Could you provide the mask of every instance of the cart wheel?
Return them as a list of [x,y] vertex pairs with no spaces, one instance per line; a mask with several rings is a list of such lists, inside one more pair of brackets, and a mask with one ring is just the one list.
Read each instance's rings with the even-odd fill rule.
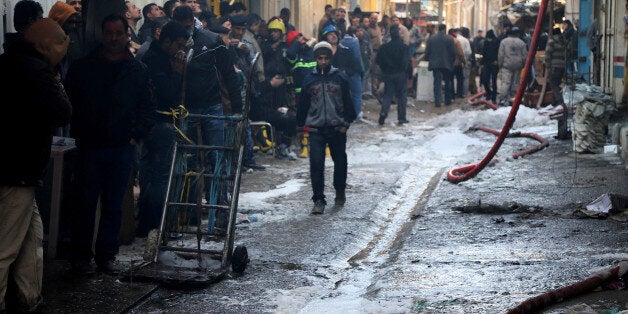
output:
[[145,246],[143,257],[144,261],[151,262],[153,261],[157,253],[157,246],[159,235],[159,229],[151,229],[148,234]]
[[248,253],[246,247],[244,246],[236,246],[233,252],[231,263],[233,272],[240,274],[243,273],[249,261]]

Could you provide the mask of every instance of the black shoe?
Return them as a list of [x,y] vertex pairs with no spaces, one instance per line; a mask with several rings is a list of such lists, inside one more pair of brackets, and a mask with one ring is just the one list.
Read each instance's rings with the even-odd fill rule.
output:
[[380,115],[378,120],[378,124],[380,125],[384,125],[386,117],[385,115]]
[[320,199],[314,201],[314,205],[310,213],[310,214],[315,215],[320,215],[324,213],[324,210],[326,205],[326,201],[322,199]]
[[77,275],[87,275],[94,274],[95,272],[94,266],[92,264],[89,260],[81,260],[79,261],[74,261],[71,263],[71,267],[72,273],[76,274]]
[[441,105],[439,104],[435,104],[435,107],[441,107]]
[[400,125],[409,123],[409,121],[405,119],[401,120],[399,120],[398,123]]
[[345,189],[340,189],[338,190],[336,190],[336,195],[334,200],[334,204],[337,206],[344,206],[346,201]]
[[256,164],[257,163],[247,163],[242,165],[246,168],[257,170],[265,170],[266,168],[264,166]]
[[101,272],[110,275],[115,275],[119,273],[120,273],[120,269],[115,265],[114,260],[107,260],[105,261],[98,261],[96,262],[97,266],[97,269]]

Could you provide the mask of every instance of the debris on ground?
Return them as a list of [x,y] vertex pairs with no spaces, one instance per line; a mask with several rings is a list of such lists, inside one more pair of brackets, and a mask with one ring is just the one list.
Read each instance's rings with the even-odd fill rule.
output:
[[628,220],[628,196],[610,193],[605,193],[590,203],[579,211],[589,217],[596,218],[605,218],[611,216],[613,216],[615,220],[624,221]]

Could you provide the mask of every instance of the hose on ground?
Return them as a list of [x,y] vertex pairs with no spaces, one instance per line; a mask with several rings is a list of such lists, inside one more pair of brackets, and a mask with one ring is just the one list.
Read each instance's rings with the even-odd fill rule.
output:
[[538,41],[542,27],[542,23],[545,15],[548,0],[542,0],[538,13],[533,35],[525,64],[523,78],[518,87],[514,102],[508,117],[502,128],[496,141],[486,156],[477,164],[467,166],[450,170],[447,174],[448,181],[455,183],[462,182],[474,177],[483,169],[488,165],[498,151],[513,125],[526,87],[526,83],[530,77],[531,67],[535,56]]

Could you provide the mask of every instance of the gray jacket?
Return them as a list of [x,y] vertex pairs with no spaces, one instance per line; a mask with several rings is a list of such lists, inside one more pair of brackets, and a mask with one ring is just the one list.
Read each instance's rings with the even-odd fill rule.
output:
[[500,69],[503,68],[513,71],[517,71],[523,68],[525,64],[526,59],[527,55],[527,48],[525,42],[518,37],[514,36],[508,36],[501,41],[498,53],[498,65]]

